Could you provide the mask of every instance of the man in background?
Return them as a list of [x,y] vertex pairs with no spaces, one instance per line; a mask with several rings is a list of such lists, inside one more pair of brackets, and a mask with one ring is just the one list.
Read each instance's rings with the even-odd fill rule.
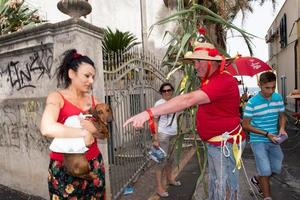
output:
[[[286,120],[284,113],[284,104],[281,95],[275,92],[276,84],[276,75],[272,72],[265,72],[260,75],[259,82],[260,92],[249,100],[248,101],[244,110],[244,118],[242,124],[244,129],[250,132],[250,142],[251,148],[254,154],[258,176],[251,177],[251,181],[259,193],[263,194],[264,200],[272,200],[269,179],[273,173],[280,174],[282,165],[283,154],[279,144],[277,142],[278,136],[285,134],[287,134],[285,130]],[[278,128],[278,122],[279,124],[279,131]]]

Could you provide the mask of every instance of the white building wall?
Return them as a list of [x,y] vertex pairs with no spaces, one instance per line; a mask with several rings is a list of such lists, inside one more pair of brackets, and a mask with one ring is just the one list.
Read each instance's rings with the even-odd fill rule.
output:
[[[275,68],[278,78],[278,90],[281,94],[283,91],[281,77],[286,77],[286,94],[290,93],[295,87],[295,56],[294,49],[295,43],[298,37],[297,34],[298,30],[297,29],[297,19],[299,19],[299,7],[300,1],[287,0],[279,12],[268,31],[270,34],[271,29],[278,30],[274,40],[268,44],[272,46],[271,51],[269,56],[271,65]],[[280,47],[280,21],[284,14],[286,14],[287,20],[287,45],[284,49]]]
[[[60,55],[66,50],[75,46],[84,55],[88,55],[95,63],[98,74],[94,85],[96,89],[94,94],[100,101],[104,102],[104,82],[102,61],[101,46],[101,30],[82,21],[69,20],[58,24],[45,24],[10,34],[0,36],[0,136],[0,184],[7,186],[26,193],[39,196],[48,199],[49,197],[47,184],[49,159],[49,143],[51,139],[42,136],[40,132],[40,123],[47,93],[57,90],[55,73],[56,69],[60,62]],[[105,140],[98,143],[104,159],[105,168],[108,169],[108,161],[107,144]],[[106,175],[106,180],[108,200],[110,193],[108,172]]]
[[[117,28],[121,31],[129,31],[135,35],[141,43],[142,39],[141,23],[140,0],[88,0],[92,7],[92,12],[86,18],[82,17],[80,18],[96,26],[103,28],[109,27],[113,30]],[[43,0],[25,0],[39,10],[42,16],[46,17],[49,22],[57,22],[65,20],[70,17],[60,12],[57,8],[57,4],[60,0],[53,0],[49,1]],[[142,0],[146,5],[146,20],[147,30],[148,34],[150,26],[159,20],[169,15],[172,12],[167,8],[165,6],[163,0]],[[163,56],[163,50],[168,40],[163,40],[163,36],[167,26],[159,26],[155,27],[151,34],[148,38],[148,45],[150,50],[158,56]]]

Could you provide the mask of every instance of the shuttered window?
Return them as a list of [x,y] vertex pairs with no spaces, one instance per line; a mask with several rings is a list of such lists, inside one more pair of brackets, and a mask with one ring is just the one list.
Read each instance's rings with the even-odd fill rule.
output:
[[281,48],[285,48],[287,45],[287,19],[286,14],[284,14],[280,21],[280,44]]

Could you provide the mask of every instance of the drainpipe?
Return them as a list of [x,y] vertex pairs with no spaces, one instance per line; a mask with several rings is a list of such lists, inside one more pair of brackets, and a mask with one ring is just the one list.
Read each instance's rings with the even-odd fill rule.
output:
[[[146,5],[146,0],[140,0],[140,4],[141,20],[142,47],[142,67],[139,74],[140,78],[142,84],[141,85],[140,97],[141,105],[141,111],[143,111],[145,110],[147,105],[146,104],[144,93],[145,89],[145,85],[144,76],[145,70],[144,72],[145,65],[144,61],[145,55],[147,52],[147,24]],[[145,125],[144,127],[143,132],[143,139],[145,145],[147,141]],[[145,151],[144,153],[146,153],[146,148]]]
[[287,77],[284,75],[280,77],[281,79],[281,94],[283,98],[285,105],[286,103],[286,81]]
[[297,54],[298,38],[295,42],[294,49],[294,61],[295,77],[295,87],[293,88],[297,89],[298,87],[298,62],[297,64],[298,60],[297,56],[298,52]]
[[[294,49],[294,60],[295,64],[294,62],[295,78],[295,87],[293,88],[297,89],[298,87],[298,64],[297,62],[298,60],[297,56],[298,52],[297,54],[298,50],[297,52],[298,38],[295,42]],[[296,99],[295,100],[295,111],[297,114],[298,110],[298,101],[300,100]]]
[[145,54],[148,50],[147,33],[148,35],[147,30],[147,22],[146,5],[146,1],[144,0],[140,0],[140,4],[141,20],[141,31],[142,41],[142,45],[143,53]]

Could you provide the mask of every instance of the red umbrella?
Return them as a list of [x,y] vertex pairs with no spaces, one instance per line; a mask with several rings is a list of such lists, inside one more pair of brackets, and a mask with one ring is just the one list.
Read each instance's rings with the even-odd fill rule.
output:
[[[257,58],[253,57],[239,57],[234,60],[233,64],[229,64],[226,68],[226,70],[230,72],[233,76],[254,76],[254,75],[264,71],[272,70],[272,67],[268,65],[268,64]],[[235,64],[236,68],[234,66]]]

